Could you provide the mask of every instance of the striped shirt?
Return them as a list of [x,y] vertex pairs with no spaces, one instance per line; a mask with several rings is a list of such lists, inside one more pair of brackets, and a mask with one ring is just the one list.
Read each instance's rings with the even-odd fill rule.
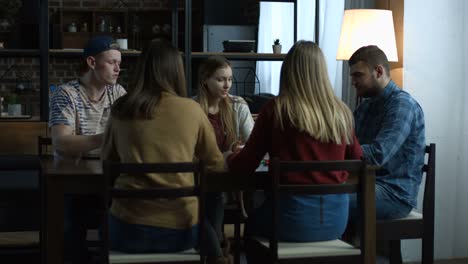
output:
[[52,95],[50,102],[49,128],[58,125],[64,125],[72,127],[72,135],[92,135],[104,133],[105,127],[110,114],[110,107],[118,98],[126,93],[123,87],[119,84],[107,86],[102,97],[99,101],[92,101],[87,94],[85,89],[79,80],[73,80],[65,84],[59,86]]
[[422,176],[422,167],[424,162],[425,132],[424,114],[420,106],[407,92],[401,89],[391,80],[380,95],[363,101],[354,113],[356,128],[356,134],[361,145],[366,160],[371,163],[382,167],[377,173],[376,184],[386,188],[389,193],[402,202],[415,208],[417,203],[417,196]]

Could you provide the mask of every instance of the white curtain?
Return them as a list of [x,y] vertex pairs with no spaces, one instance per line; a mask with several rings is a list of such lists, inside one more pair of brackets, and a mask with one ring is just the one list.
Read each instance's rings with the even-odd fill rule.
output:
[[[287,3],[260,2],[260,13],[258,39],[257,52],[260,53],[272,53],[272,47],[274,39],[280,39],[282,47],[282,53],[286,53],[293,44],[293,21],[294,13],[293,4]],[[267,93],[278,94],[279,88],[279,80],[280,70],[282,62],[270,62],[258,61],[256,68],[256,73],[259,79],[261,93]]]
[[[273,40],[279,38],[282,43],[282,53],[287,53],[293,44],[294,10],[293,3],[260,2],[260,14],[258,40],[258,53],[272,53],[272,48]],[[320,0],[319,5],[320,9],[319,32],[319,43],[326,57],[330,80],[335,90],[337,96],[341,97],[342,83],[342,63],[335,60],[337,50],[345,0],[336,0],[330,1],[324,0]],[[298,0],[297,17],[297,32],[298,40],[304,39],[314,41],[315,31],[315,1],[307,0]],[[257,75],[260,81],[261,92],[271,93],[276,95],[279,91],[279,80],[280,70],[282,62],[259,62],[257,64]]]
[[334,89],[336,95],[341,98],[342,94],[342,61],[337,61],[336,58],[338,47],[345,2],[344,0],[336,0],[330,1],[324,0],[320,0],[319,5],[320,10],[319,15],[319,44],[326,58],[330,81]]

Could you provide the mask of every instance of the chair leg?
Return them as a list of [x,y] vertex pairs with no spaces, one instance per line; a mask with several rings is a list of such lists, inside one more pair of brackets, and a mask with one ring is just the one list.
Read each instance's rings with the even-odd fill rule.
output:
[[401,245],[401,241],[399,240],[391,240],[390,242],[389,240],[390,252],[390,263],[393,264],[402,264]]
[[432,238],[423,236],[422,243],[422,264],[433,264],[434,260],[434,241],[432,236]]
[[235,242],[235,246],[234,263],[236,264],[240,264],[240,259],[241,241],[241,227],[239,222],[238,222],[234,224]]

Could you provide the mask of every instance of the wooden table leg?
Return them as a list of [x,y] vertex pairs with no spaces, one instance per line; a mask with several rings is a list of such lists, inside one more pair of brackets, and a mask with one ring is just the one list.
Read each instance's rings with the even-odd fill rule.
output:
[[64,201],[63,184],[58,178],[53,180],[47,180],[46,189],[46,218],[45,243],[46,249],[46,264],[63,264],[64,242]]

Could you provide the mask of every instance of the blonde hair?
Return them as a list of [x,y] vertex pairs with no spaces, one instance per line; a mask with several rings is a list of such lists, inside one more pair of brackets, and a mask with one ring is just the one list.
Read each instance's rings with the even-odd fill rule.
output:
[[314,43],[309,41],[298,41],[290,50],[286,56],[281,69],[280,82],[280,91],[279,96],[275,99],[276,105],[275,112],[282,130],[284,130],[287,121],[300,131],[305,132],[321,142],[332,142],[336,144],[349,144],[353,142],[353,128],[354,126],[352,113],[346,105],[338,98],[335,95],[328,77],[326,62],[323,54],[319,47]]
[[[211,95],[205,83],[206,80],[213,76],[217,70],[226,67],[231,67],[230,62],[225,58],[221,56],[210,56],[205,60],[201,63],[198,74],[198,101],[201,107],[206,114],[208,114],[209,103],[208,100]],[[237,137],[235,129],[235,118],[232,103],[233,105],[232,99],[228,96],[219,101],[219,112],[223,128],[226,135],[226,141],[228,146],[237,140]]]

